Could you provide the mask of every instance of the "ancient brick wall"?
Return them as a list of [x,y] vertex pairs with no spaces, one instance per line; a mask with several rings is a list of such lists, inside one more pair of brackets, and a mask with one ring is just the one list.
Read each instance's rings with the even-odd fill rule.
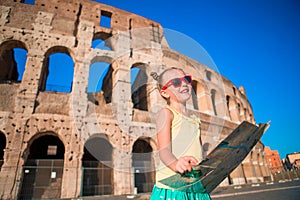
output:
[[[169,48],[167,41],[163,34],[163,27],[158,23],[134,14],[103,4],[81,0],[36,0],[34,5],[26,4],[20,1],[2,0],[0,6],[0,119],[1,146],[3,153],[0,176],[0,198],[9,199],[31,195],[41,198],[72,198],[84,195],[119,194],[134,193],[136,188],[141,192],[147,192],[154,182],[154,166],[157,160],[157,147],[155,133],[155,118],[158,111],[165,103],[160,97],[155,81],[149,76],[152,71],[160,72],[170,66],[182,66],[187,73],[193,74],[193,88],[195,92],[187,107],[200,117],[202,137],[205,153],[211,151],[216,144],[244,120],[255,123],[252,108],[242,87],[238,88],[222,75],[198,62]],[[74,62],[70,92],[51,91],[47,89],[49,73],[49,57],[56,53],[62,53],[69,56]],[[109,69],[103,81],[102,90],[95,92],[87,92],[89,72],[94,62],[104,62],[109,64]],[[16,78],[16,64],[13,58],[14,47],[26,50],[26,64],[21,81]],[[37,184],[41,175],[38,170],[48,168],[49,177],[43,177],[52,182],[40,191],[28,192],[25,188],[33,190],[30,184]],[[92,48],[91,43],[97,39],[103,40],[110,50]],[[138,68],[139,72],[134,85],[130,82],[131,68]],[[109,28],[101,25],[102,16],[109,18],[110,22]],[[96,189],[89,184],[94,178],[101,189]],[[42,162],[50,159],[52,164],[59,163],[55,168]],[[99,170],[95,173],[84,170],[92,168]],[[37,175],[34,180],[29,179],[34,171]],[[240,179],[238,173],[232,177]],[[150,184],[149,188],[144,183]]]

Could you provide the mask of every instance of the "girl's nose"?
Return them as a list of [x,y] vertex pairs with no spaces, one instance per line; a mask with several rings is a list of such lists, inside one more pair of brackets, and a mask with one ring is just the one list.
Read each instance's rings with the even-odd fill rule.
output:
[[184,81],[182,81],[181,86],[189,87],[188,86],[189,84]]

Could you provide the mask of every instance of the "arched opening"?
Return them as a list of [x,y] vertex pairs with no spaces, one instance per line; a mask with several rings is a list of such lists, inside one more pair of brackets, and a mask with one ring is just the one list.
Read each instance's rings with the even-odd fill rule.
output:
[[49,132],[34,140],[29,147],[29,154],[25,163],[23,167],[23,176],[20,194],[20,199],[39,199],[46,198],[51,199],[56,199],[60,198],[61,193],[61,189],[64,165],[64,156],[65,150],[64,145],[59,138],[52,133],[53,132]]
[[106,50],[111,51],[111,49],[108,45],[107,47],[105,40],[100,39],[96,39],[92,41],[92,43],[91,48],[95,49]]
[[5,111],[14,111],[15,107],[15,97],[18,93],[19,86],[22,80],[25,69],[27,57],[27,50],[25,45],[23,42],[15,40],[9,40],[1,43],[0,48],[0,110]]
[[46,59],[44,60],[42,76],[42,81],[40,86],[40,90],[44,91],[57,92],[64,92],[69,93],[73,90],[72,89],[74,70],[74,63],[72,57],[70,56],[70,52],[67,48],[63,47],[54,47],[50,49],[49,49],[45,56]]
[[239,118],[240,120],[241,118],[241,106],[239,102],[237,105],[238,112]]
[[248,115],[249,117],[248,111],[245,107],[244,110],[244,120],[249,120]]
[[213,80],[212,79],[212,72],[207,70],[205,72],[206,76],[206,80],[209,81]]
[[245,115],[245,110],[242,103],[240,104],[238,104],[239,116],[241,121],[242,121],[246,120]]
[[99,136],[96,136],[90,139],[85,143],[84,148],[84,154],[82,160],[83,165],[82,192],[82,196],[86,196],[103,195],[113,194],[113,183],[112,181],[113,177],[112,172],[113,174],[112,165],[112,154],[113,150],[112,146],[103,134]]
[[91,48],[95,49],[106,50],[111,51],[112,49],[111,42],[110,37],[111,39],[111,35],[103,32],[99,32],[94,34],[91,46]]
[[146,111],[148,110],[148,104],[147,89],[148,77],[146,72],[146,68],[145,64],[141,63],[136,63],[138,64],[133,65],[130,71],[131,92],[131,97],[133,105],[133,108]]
[[106,104],[111,103],[112,95],[112,83],[113,85],[112,79],[113,69],[109,63],[105,62],[95,62],[90,65],[90,66],[87,91],[89,100],[89,101],[93,102],[95,105],[99,105],[99,102],[105,101]]
[[192,84],[192,97],[193,107],[195,110],[199,110],[198,101],[198,94],[197,96],[198,90],[198,86],[197,81],[194,81],[193,79]]
[[1,132],[0,133],[0,170],[4,162],[4,151],[6,147],[6,139],[5,135]]
[[111,51],[112,49],[111,38],[111,34],[106,33],[102,32],[97,32],[99,33],[95,33],[93,37],[91,48],[96,49]]
[[0,48],[0,71],[1,69],[0,77],[0,81],[3,82],[8,82],[6,81],[15,82],[21,82],[23,77],[23,74],[25,70],[26,61],[27,57],[27,49],[25,48],[25,44],[19,41],[12,40],[3,43]]
[[216,90],[212,89],[211,92],[211,98],[213,109],[214,115],[217,116],[216,101]]
[[137,193],[151,192],[153,186],[155,181],[155,174],[154,163],[152,159],[152,152],[153,150],[149,142],[143,139],[139,139],[134,143],[132,151],[132,165],[134,172],[134,185],[137,189]]
[[254,119],[252,114],[250,112],[249,117],[250,122],[254,122]]
[[236,95],[236,88],[234,87],[232,87],[234,95]]
[[95,62],[90,65],[88,84],[87,92],[90,93],[98,92],[102,90],[104,79],[107,74],[108,73],[110,64],[105,62]]
[[229,95],[226,96],[226,101],[227,109],[230,120],[232,120],[231,113],[231,104],[230,106],[231,100]]

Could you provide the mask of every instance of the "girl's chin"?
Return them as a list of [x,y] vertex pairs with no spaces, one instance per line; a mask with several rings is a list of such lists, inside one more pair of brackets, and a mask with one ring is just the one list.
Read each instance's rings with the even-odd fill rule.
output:
[[190,99],[190,95],[186,94],[188,95],[181,96],[180,100],[182,101],[180,102],[185,102],[189,100]]

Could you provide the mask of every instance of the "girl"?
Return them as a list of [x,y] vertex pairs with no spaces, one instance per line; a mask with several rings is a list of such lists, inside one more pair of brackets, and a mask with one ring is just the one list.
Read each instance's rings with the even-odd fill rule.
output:
[[199,130],[200,119],[195,116],[190,114],[186,107],[186,103],[191,96],[192,88],[192,77],[186,74],[182,69],[176,68],[168,68],[158,76],[156,73],[152,73],[153,78],[158,81],[158,86],[162,97],[167,100],[168,105],[159,112],[156,124],[157,139],[158,143],[159,155],[161,161],[158,169],[156,173],[156,182],[151,195],[150,200],[159,200],[163,199],[170,200],[182,200],[189,199],[210,200],[210,196],[204,189],[196,193],[174,190],[159,182],[161,180],[171,176],[177,173],[191,172],[192,166],[196,165],[203,159],[201,143],[200,142],[200,128]]

